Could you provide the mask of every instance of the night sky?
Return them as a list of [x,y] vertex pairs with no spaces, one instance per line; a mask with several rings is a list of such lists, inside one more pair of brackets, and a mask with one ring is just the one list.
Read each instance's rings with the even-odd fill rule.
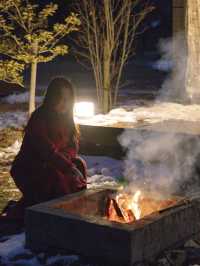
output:
[[[172,0],[150,0],[150,2],[154,5],[155,9],[151,14],[149,14],[145,21],[147,25],[147,30],[140,36],[137,47],[139,51],[154,50],[157,48],[159,40],[162,38],[166,38],[171,36],[172,34]],[[56,0],[52,1],[46,0],[37,0],[40,4],[44,5],[49,3],[52,2],[59,4],[59,11],[57,12],[56,21],[57,19],[61,21],[63,17],[64,18],[66,14],[70,11],[73,3],[73,0]]]

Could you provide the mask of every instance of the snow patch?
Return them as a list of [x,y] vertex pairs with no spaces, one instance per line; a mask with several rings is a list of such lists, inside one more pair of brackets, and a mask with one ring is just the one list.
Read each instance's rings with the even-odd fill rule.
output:
[[46,264],[47,265],[54,265],[59,262],[59,265],[68,265],[65,263],[72,263],[78,261],[79,257],[78,259],[78,256],[74,255],[70,255],[66,256],[56,255],[58,256],[54,256],[47,259]]
[[136,118],[133,112],[126,111],[124,108],[119,108],[111,110],[107,115],[100,114],[93,116],[87,119],[83,119],[81,118],[75,117],[75,122],[81,124],[91,125],[106,126],[111,126],[120,122],[137,123]]
[[10,266],[15,264],[12,262],[13,258],[20,254],[30,254],[30,251],[29,251],[24,248],[25,244],[25,233],[23,233],[21,234],[12,236],[6,241],[2,243],[0,243],[0,262],[3,264],[10,265]]
[[[179,120],[185,121],[196,122],[200,121],[200,105],[185,105],[176,103],[168,102],[157,102],[148,106],[125,106],[120,108],[112,109],[108,114],[102,115],[104,114],[99,114],[87,119],[75,118],[76,122],[83,125],[104,126],[115,126],[121,123],[123,124],[128,124],[128,127],[131,128],[135,127],[139,122],[157,123],[162,122],[168,120]],[[121,127],[126,127],[125,125]]]
[[117,160],[109,157],[103,156],[82,156],[83,159],[87,162],[88,170],[88,174],[90,177],[96,175],[101,175],[115,178],[119,178],[122,177],[123,171],[123,163],[121,160]]
[[[75,117],[75,122],[83,125],[104,126],[115,126],[121,123],[122,128],[126,124],[131,128],[135,127],[138,123],[142,122],[155,123],[162,122],[168,120],[178,120],[196,122],[200,121],[200,105],[185,105],[176,103],[168,102],[156,102],[145,106],[137,105],[136,104],[125,106],[111,110],[108,114],[98,114],[88,118]],[[18,111],[12,112],[0,113],[0,130],[7,128],[7,127],[20,128],[26,125],[27,121],[27,115],[25,112]]]
[[14,112],[10,112],[0,113],[0,130],[2,130],[10,127],[13,128],[22,128],[25,124],[26,126],[27,120],[27,114],[24,112],[20,111],[16,111]]
[[95,176],[88,177],[87,180],[87,185],[88,189],[101,188],[106,187],[110,187],[112,188],[117,186],[118,184],[117,182],[113,177],[101,175],[93,175]]
[[22,266],[42,266],[47,265],[45,266],[56,265],[67,265],[77,261],[80,257],[73,255],[58,255],[46,258],[45,264],[41,262],[44,256],[43,252],[37,255],[34,254],[29,250],[25,248],[25,233],[21,233],[21,234],[10,236],[8,240],[2,243],[0,243],[0,264],[7,266],[21,265]]
[[[22,103],[27,103],[29,100],[29,92],[26,92],[17,94],[15,93],[10,95],[3,98],[2,101],[3,102],[11,104]],[[36,96],[35,99],[37,103],[41,103],[43,99],[43,96]]]

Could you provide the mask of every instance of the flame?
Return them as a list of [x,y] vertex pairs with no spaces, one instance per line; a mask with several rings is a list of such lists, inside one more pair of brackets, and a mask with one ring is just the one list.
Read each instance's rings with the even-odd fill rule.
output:
[[139,201],[141,196],[141,191],[139,190],[135,192],[136,193],[132,196],[131,196],[125,193],[120,193],[117,195],[116,195],[115,199],[121,213],[125,222],[128,223],[132,222],[141,218],[141,210],[139,205]]
[[137,190],[133,195],[129,194],[125,192],[121,192],[116,195],[115,196],[110,198],[109,201],[107,216],[110,221],[113,221],[123,223],[131,223],[144,217],[158,211],[166,208],[173,205],[177,202],[177,199],[173,198],[169,199],[159,199],[155,197],[150,197],[143,193],[139,190]]
[[123,217],[125,221],[126,222],[128,223],[135,219],[134,218],[132,214],[131,216],[131,210],[129,206],[130,206],[128,200],[129,200],[126,196],[125,194],[120,193],[120,194],[116,196],[116,201],[122,213]]
[[141,192],[139,189],[134,195],[132,199],[131,205],[131,209],[134,214],[134,215],[136,219],[136,220],[140,219],[141,215],[141,211],[139,203],[139,201],[141,197]]

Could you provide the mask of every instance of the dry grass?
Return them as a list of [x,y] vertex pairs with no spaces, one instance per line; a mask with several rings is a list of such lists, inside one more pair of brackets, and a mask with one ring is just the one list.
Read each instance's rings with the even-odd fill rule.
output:
[[[10,154],[7,158],[1,157],[0,158],[0,213],[8,201],[9,200],[16,200],[20,197],[20,193],[18,189],[16,187],[9,173],[12,162],[14,158],[14,154]],[[20,140],[22,137],[22,130],[19,130],[11,128],[7,128],[5,129],[0,131],[0,150],[8,147],[12,145],[16,140]]]

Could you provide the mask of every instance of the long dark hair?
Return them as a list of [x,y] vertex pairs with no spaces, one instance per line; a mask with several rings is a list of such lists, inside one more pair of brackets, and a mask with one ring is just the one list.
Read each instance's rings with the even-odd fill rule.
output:
[[55,77],[50,83],[47,89],[45,97],[42,105],[42,109],[46,111],[50,117],[51,120],[51,112],[54,108],[59,102],[62,96],[62,94],[63,90],[67,90],[71,92],[71,96],[67,104],[69,105],[68,111],[67,114],[61,115],[60,116],[63,121],[61,121],[62,123],[68,127],[70,139],[76,143],[78,142],[79,138],[79,130],[78,126],[75,125],[73,115],[73,109],[75,101],[75,93],[74,88],[71,82],[68,80],[62,77]]

